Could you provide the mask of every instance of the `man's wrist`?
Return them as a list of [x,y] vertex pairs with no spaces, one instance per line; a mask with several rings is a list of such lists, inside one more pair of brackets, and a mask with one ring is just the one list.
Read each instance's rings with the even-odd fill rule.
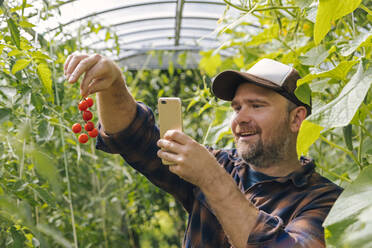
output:
[[217,163],[217,168],[213,170],[206,180],[202,181],[204,183],[199,186],[200,188],[210,201],[215,201],[217,202],[222,200],[231,195],[233,190],[237,187],[236,186],[231,177],[225,170],[225,169],[220,166]]

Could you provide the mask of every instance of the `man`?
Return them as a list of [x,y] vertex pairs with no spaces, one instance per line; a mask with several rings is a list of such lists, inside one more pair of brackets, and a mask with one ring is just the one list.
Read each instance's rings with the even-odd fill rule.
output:
[[[124,78],[118,66],[112,61],[99,55],[87,55],[73,54],[68,57],[65,64],[65,73],[68,81],[73,84],[85,72],[84,78],[81,84],[81,94],[85,97],[90,94],[97,93],[97,101],[100,124],[100,135],[97,141],[97,148],[110,153],[119,153],[130,165],[148,178],[151,182],[173,195],[184,207],[190,216],[182,247],[237,247],[325,247],[322,223],[340,192],[340,188],[314,171],[314,164],[311,160],[303,158],[299,161],[296,151],[296,139],[301,123],[310,112],[311,108],[297,99],[294,93],[299,75],[294,68],[272,60],[263,59],[246,72],[224,71],[215,78],[212,87],[214,94],[221,99],[230,101],[235,113],[231,126],[237,149],[226,150],[206,148],[182,132],[171,130],[161,140],[151,110],[142,103],[136,103],[126,87]],[[173,162],[170,166],[163,165],[160,158]]]

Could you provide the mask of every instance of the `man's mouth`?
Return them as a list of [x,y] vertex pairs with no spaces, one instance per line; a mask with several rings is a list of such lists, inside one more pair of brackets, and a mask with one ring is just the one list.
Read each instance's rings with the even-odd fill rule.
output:
[[247,137],[252,136],[258,133],[255,131],[244,131],[246,132],[242,132],[238,133],[238,136],[241,137]]

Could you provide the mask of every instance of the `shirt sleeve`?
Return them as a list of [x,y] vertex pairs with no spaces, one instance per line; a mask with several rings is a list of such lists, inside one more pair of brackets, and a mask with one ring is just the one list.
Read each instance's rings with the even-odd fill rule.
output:
[[106,134],[99,124],[99,134],[97,138],[96,148],[109,153],[120,154],[128,164],[146,177],[154,184],[172,195],[181,202],[185,209],[190,212],[192,207],[193,199],[192,191],[194,186],[169,171],[168,166],[162,164],[161,159],[156,155],[159,148],[156,144],[160,136],[158,127],[155,124],[155,119],[153,113],[149,107],[141,103],[137,103],[137,111],[134,119],[130,125],[124,130],[114,134]]
[[248,238],[248,242],[246,248],[311,248],[315,247],[320,248],[325,247],[324,230],[322,224],[336,199],[340,193],[338,189],[332,190],[326,190],[323,188],[310,194],[318,194],[318,197],[302,208],[290,222],[285,225],[280,217],[268,214],[263,211],[260,211],[254,227]]

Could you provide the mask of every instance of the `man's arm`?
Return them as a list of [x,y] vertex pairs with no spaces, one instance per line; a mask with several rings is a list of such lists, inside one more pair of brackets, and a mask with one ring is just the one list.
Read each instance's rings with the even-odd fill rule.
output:
[[159,140],[158,145],[168,151],[158,150],[159,157],[175,163],[175,165],[170,165],[169,170],[189,182],[199,187],[205,195],[217,218],[222,226],[232,245],[236,248],[242,248],[246,247],[249,234],[254,227],[258,215],[258,211],[251,202],[247,200],[237,186],[233,179],[218,163],[214,156],[204,147],[183,133],[178,131],[171,130],[166,133],[164,139]]
[[69,83],[76,83],[81,76],[85,74],[80,85],[80,89],[82,97],[86,97],[91,94],[97,93],[97,105],[100,122],[100,134],[98,138],[99,149],[112,153],[118,153],[134,168],[143,174],[154,184],[171,194],[182,203],[184,207],[187,211],[191,211],[193,199],[192,194],[193,185],[181,179],[176,175],[169,172],[168,167],[162,165],[160,159],[156,156],[157,148],[156,143],[159,138],[159,131],[155,124],[152,112],[147,107],[137,103],[127,88],[123,75],[119,67],[111,60],[97,54],[93,55],[74,53],[67,57],[64,67],[65,76]]
[[158,140],[158,146],[165,150],[158,150],[158,156],[162,158],[175,163],[175,165],[169,166],[169,170],[195,185],[199,187],[206,197],[207,201],[221,225],[231,244],[236,248],[256,248],[260,247],[281,248],[288,248],[299,247],[303,248],[318,247],[324,247],[324,235],[322,223],[340,192],[335,189],[325,187],[313,190],[308,197],[308,201],[303,203],[302,209],[297,209],[297,216],[289,223],[285,227],[282,218],[258,210],[245,196],[238,188],[232,177],[218,163],[216,159],[209,151],[192,139],[183,133],[178,131],[168,131],[163,139]]
[[247,244],[248,237],[255,225],[259,210],[247,199],[238,188],[235,181],[233,179],[221,166],[215,166],[216,168],[213,173],[213,181],[210,183],[202,184],[201,189],[214,212],[214,213],[222,226],[232,245],[236,248],[244,248]]

